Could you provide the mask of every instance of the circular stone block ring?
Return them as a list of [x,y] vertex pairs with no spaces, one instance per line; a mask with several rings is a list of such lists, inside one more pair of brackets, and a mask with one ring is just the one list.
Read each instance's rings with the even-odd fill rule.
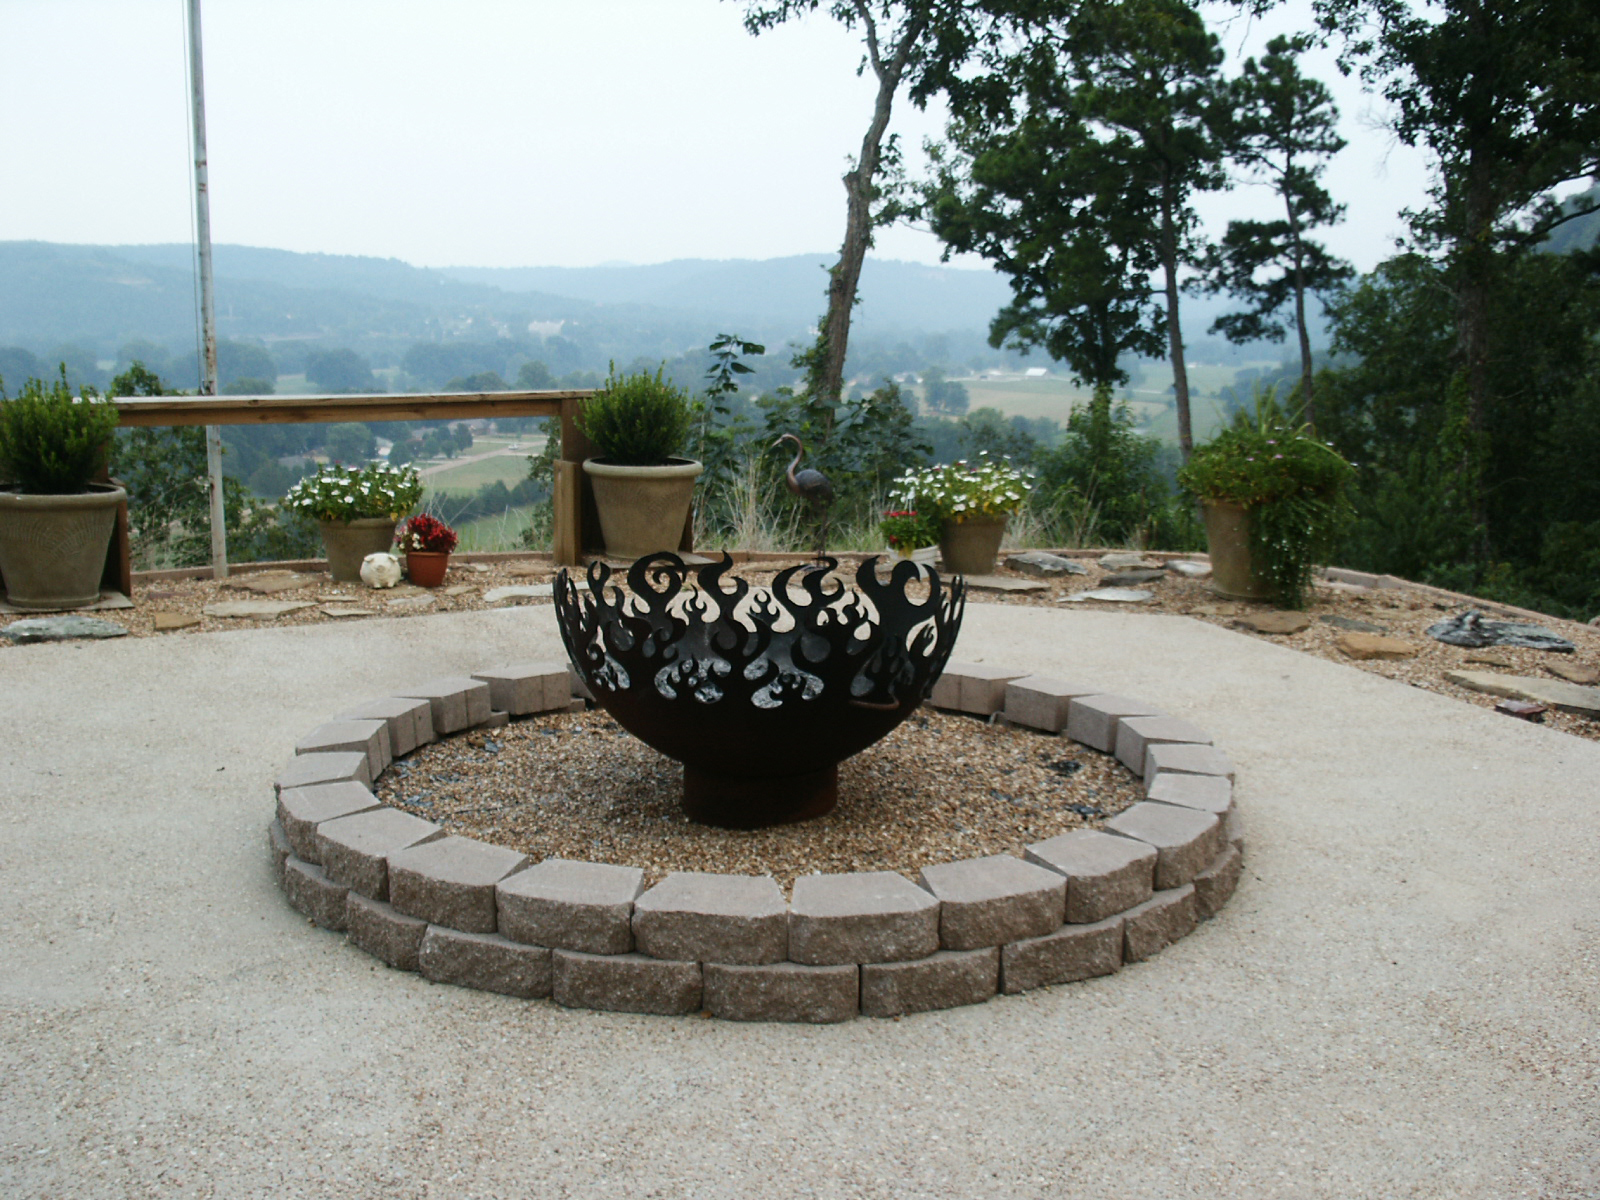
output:
[[640,867],[553,859],[535,863],[511,849],[447,833],[439,825],[379,803],[371,788],[390,762],[437,738],[526,716],[584,707],[565,663],[526,663],[426,681],[411,690],[355,706],[305,735],[275,782],[276,816],[269,829],[275,876],[295,909],[397,969],[420,972],[431,980],[585,1008],[677,1015],[699,1012],[734,1020],[838,1022],[860,1015],[887,1017],[986,1001],[994,996],[1113,973],[1160,951],[1221,909],[1238,883],[1243,842],[1233,798],[1233,767],[1202,730],[1141,701],[985,664],[949,663],[931,690],[930,705],[1062,736],[1115,756],[1143,780],[1146,798],[1094,829],[1075,830],[1027,847],[1022,857],[1003,854],[926,866],[915,881],[890,871],[801,876],[788,902],[772,877],[679,872],[645,890]]

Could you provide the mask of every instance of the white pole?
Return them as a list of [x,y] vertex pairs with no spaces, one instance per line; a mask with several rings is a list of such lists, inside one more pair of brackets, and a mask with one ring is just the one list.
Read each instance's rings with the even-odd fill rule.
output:
[[[202,337],[201,372],[201,395],[215,395],[217,378],[215,320],[203,84],[200,0],[188,0],[189,57],[192,109],[197,244],[199,257]],[[228,576],[220,426],[207,425],[206,435],[213,578],[221,579]]]

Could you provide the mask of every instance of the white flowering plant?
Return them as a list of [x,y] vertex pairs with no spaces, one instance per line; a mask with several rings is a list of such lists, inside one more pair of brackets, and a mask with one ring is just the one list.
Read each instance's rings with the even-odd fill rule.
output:
[[980,518],[1005,516],[1020,510],[1033,486],[1033,474],[1016,468],[1008,458],[992,459],[984,451],[973,461],[961,461],[908,471],[891,484],[889,496],[896,505],[942,521],[960,522]]
[[289,512],[318,521],[345,521],[384,517],[398,521],[421,500],[423,485],[416,471],[409,467],[396,467],[377,463],[361,468],[330,464],[293,485],[284,496],[283,505]]

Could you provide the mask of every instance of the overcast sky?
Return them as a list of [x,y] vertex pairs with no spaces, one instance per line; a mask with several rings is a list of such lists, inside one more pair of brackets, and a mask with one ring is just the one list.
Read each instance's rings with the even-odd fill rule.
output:
[[[758,258],[837,250],[845,215],[839,178],[870,117],[872,84],[855,76],[859,43],[820,15],[752,39],[742,28],[743,3],[713,0],[204,0],[203,22],[214,241],[296,250],[395,257],[423,266],[578,266],[686,258]],[[0,43],[8,50],[0,81],[0,156],[7,182],[0,205],[0,240],[118,243],[189,241],[191,231],[183,0],[0,0]],[[1392,251],[1400,209],[1423,199],[1424,162],[1380,129],[1381,103],[1336,76],[1327,57],[1314,68],[1336,88],[1350,144],[1328,176],[1331,190],[1350,206],[1348,223],[1328,236],[1331,247],[1365,270]],[[1274,213],[1265,189],[1246,187],[1201,203],[1218,233],[1229,217]],[[880,256],[936,263],[940,246],[925,231],[887,230],[875,250]],[[1238,20],[1221,32],[1230,51],[1254,52],[1304,8],[1256,24]],[[910,146],[940,131],[940,116],[899,105],[894,126]]]

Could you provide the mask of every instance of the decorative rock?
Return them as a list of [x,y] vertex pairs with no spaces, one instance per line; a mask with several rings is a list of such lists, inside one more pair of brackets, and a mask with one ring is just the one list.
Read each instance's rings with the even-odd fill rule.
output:
[[1146,559],[1142,554],[1133,552],[1111,552],[1101,556],[1097,561],[1100,567],[1110,570],[1133,569],[1160,570],[1164,564],[1157,561]]
[[389,900],[402,912],[464,932],[493,933],[497,929],[495,885],[527,862],[526,857],[511,850],[472,839],[452,835],[393,853],[388,862]]
[[1234,621],[1235,626],[1248,629],[1258,633],[1273,635],[1292,635],[1303,631],[1311,625],[1311,618],[1304,613],[1273,611],[1241,616]]
[[511,577],[520,578],[537,577],[548,573],[550,569],[547,565],[536,563],[513,563],[507,568],[507,572]]
[[1198,909],[1194,884],[1186,884],[1180,888],[1157,892],[1150,900],[1125,914],[1123,961],[1129,963],[1142,961],[1193,931],[1198,923]]
[[286,859],[283,886],[290,905],[321,927],[341,932],[345,929],[345,917],[347,889],[329,878],[321,867],[293,858]]
[[314,784],[355,780],[370,788],[373,781],[369,758],[364,752],[347,751],[327,753],[311,753],[298,755],[287,764],[274,781],[278,791],[288,788],[308,786]]
[[928,701],[936,707],[987,716],[1004,707],[1006,686],[1010,681],[1024,677],[1025,672],[980,663],[950,662],[934,684]]
[[1419,653],[1418,647],[1402,639],[1369,633],[1357,632],[1345,632],[1335,639],[1335,646],[1347,656],[1360,661],[1376,659],[1401,659],[1413,657]]
[[1055,931],[1064,921],[1066,880],[1056,873],[1005,854],[924,867],[918,881],[940,901],[940,946],[949,950],[968,950],[997,945]]
[[567,664],[545,661],[503,666],[473,673],[472,678],[489,684],[491,707],[513,716],[522,716],[566,708],[572,697]]
[[1220,853],[1224,838],[1221,821],[1214,815],[1203,811],[1142,800],[1104,823],[1106,832],[1134,839],[1154,847],[1157,853],[1153,884],[1158,891],[1178,888],[1188,883]]
[[553,584],[546,583],[534,585],[512,585],[496,587],[484,592],[483,598],[486,603],[496,604],[506,600],[520,599],[549,598],[553,597]]
[[786,962],[763,965],[704,964],[704,1007],[714,1016],[730,1020],[835,1023],[853,1018],[859,1011],[859,969],[854,965],[810,966]]
[[321,865],[320,847],[315,835],[317,826],[323,822],[380,808],[380,803],[368,787],[358,782],[349,780],[282,790],[277,797],[276,816],[294,855],[307,863]]
[[335,605],[323,605],[320,609],[323,615],[333,619],[360,618],[373,615],[373,611],[365,608]]
[[1124,717],[1165,715],[1145,702],[1112,694],[1102,693],[1073,698],[1069,705],[1065,736],[1084,745],[1108,753],[1114,750],[1118,734],[1118,724]]
[[1495,711],[1520,718],[1535,723],[1542,723],[1543,715],[1548,712],[1547,706],[1529,701],[1510,699],[1502,699],[1495,706]]
[[122,625],[106,620],[78,615],[57,616],[30,618],[13,622],[0,629],[0,633],[17,645],[80,639],[107,639],[128,636],[128,630]]
[[631,920],[634,901],[643,889],[643,872],[640,868],[557,859],[549,859],[501,880],[496,887],[496,904],[500,932],[514,941],[597,954],[622,954],[634,948]]
[[1537,624],[1488,620],[1477,610],[1470,610],[1430,626],[1426,632],[1435,640],[1453,645],[1477,648],[1493,645],[1514,646],[1568,653],[1575,652],[1575,644]]
[[1319,618],[1321,622],[1349,632],[1361,633],[1384,634],[1388,632],[1388,626],[1376,623],[1347,617],[1337,614],[1324,614]]
[[352,890],[347,896],[346,925],[351,943],[396,969],[410,971],[419,970],[419,951],[429,926],[427,922],[402,914],[388,903],[370,899]]
[[551,996],[553,982],[553,957],[550,948],[517,943],[495,934],[475,934],[434,925],[428,927],[420,946],[419,968],[432,981],[530,999]]
[[1204,731],[1184,720],[1168,716],[1150,716],[1146,717],[1129,717],[1119,720],[1114,755],[1131,771],[1142,774],[1148,745],[1160,743],[1210,744],[1212,739]]
[[388,900],[388,857],[410,847],[443,837],[445,833],[439,826],[410,814],[386,807],[323,822],[316,827],[316,841],[322,866],[333,880],[376,900]]
[[1030,580],[1019,580],[999,575],[965,575],[964,579],[969,590],[991,591],[1014,594],[1023,594],[1049,592],[1049,583]]
[[401,564],[396,556],[387,552],[379,551],[367,555],[363,558],[359,571],[361,581],[369,587],[376,589],[385,589],[394,588],[401,580]]
[[441,595],[448,597],[457,597],[469,594],[476,590],[475,586],[468,584],[458,584],[442,590]]
[[1227,755],[1211,746],[1176,743],[1155,743],[1148,746],[1142,776],[1148,780],[1158,772],[1165,771],[1186,774],[1215,775],[1234,779],[1234,767]]
[[436,596],[426,594],[422,595],[397,597],[386,601],[386,609],[404,612],[413,611],[421,611],[433,608],[436,604]]
[[1004,714],[1011,723],[1051,733],[1059,733],[1067,721],[1069,704],[1073,698],[1097,694],[1096,690],[1087,686],[1071,684],[1040,676],[1025,676],[1008,682],[1005,691]]
[[1242,871],[1242,855],[1238,847],[1230,843],[1224,843],[1223,850],[1213,862],[1193,879],[1198,914],[1201,919],[1210,919],[1222,909],[1234,892]]
[[1449,671],[1443,677],[1448,681],[1473,690],[1496,696],[1532,701],[1587,716],[1600,716],[1600,688],[1589,687],[1548,679],[1481,672]]
[[1592,686],[1600,683],[1600,668],[1588,664],[1575,662],[1567,663],[1556,662],[1545,664],[1545,670],[1567,682],[1582,686]]
[[273,878],[280,888],[284,886],[284,875],[286,863],[292,852],[285,832],[280,821],[274,820],[268,825],[269,849],[271,855]]
[[683,1015],[700,1010],[703,992],[702,966],[696,961],[665,961],[638,954],[598,956],[556,949],[553,953],[553,1000],[562,1006],[665,1015]]
[[431,703],[425,699],[402,697],[387,697],[370,701],[337,716],[336,720],[384,720],[388,726],[392,756],[396,758],[411,754],[417,747],[434,741]]
[[1516,662],[1508,653],[1492,650],[1478,650],[1467,653],[1464,657],[1465,663],[1484,665],[1511,670],[1516,668]]
[[1120,603],[1135,603],[1148,601],[1153,598],[1153,593],[1145,589],[1127,589],[1126,588],[1100,588],[1075,593],[1064,598],[1064,602],[1073,602],[1102,601]]
[[1148,800],[1209,812],[1221,818],[1234,811],[1233,786],[1227,777],[1169,772],[1159,772],[1149,778],[1146,795]]
[[970,951],[940,951],[923,959],[883,964],[863,964],[860,969],[860,1009],[865,1016],[888,1017],[980,1003],[993,997],[998,991],[999,947],[989,947]]
[[1118,915],[1092,924],[1070,924],[1051,934],[1008,944],[1001,949],[1001,992],[1012,994],[1037,987],[1069,982],[1114,973],[1121,968],[1124,940],[1123,917]]
[[1067,882],[1065,919],[1068,924],[1088,924],[1102,921],[1151,897],[1158,854],[1156,848],[1138,840],[1094,830],[1074,830],[1026,848],[1026,860],[1065,876]]
[[181,613],[165,611],[151,611],[153,630],[159,632],[174,631],[192,627],[202,623],[202,618]]
[[316,606],[314,601],[227,601],[204,606],[202,612],[206,617],[233,619],[274,619],[287,614]]
[[1007,556],[1003,562],[1006,568],[1039,578],[1052,578],[1067,575],[1088,575],[1088,568],[1075,560],[1041,551],[1028,551]]
[[236,576],[221,581],[219,586],[224,589],[244,590],[259,595],[271,595],[291,590],[296,590],[317,582],[317,576],[289,571],[265,571]]
[[633,930],[638,950],[657,959],[745,964],[776,963],[787,958],[787,908],[781,891],[770,877],[674,872],[634,901]]
[[1166,571],[1156,568],[1139,568],[1119,571],[1105,575],[1100,581],[1102,588],[1115,588],[1134,587],[1162,580],[1166,577]]
[[389,765],[392,758],[391,744],[387,722],[375,719],[331,721],[319,726],[296,742],[296,755],[350,751],[363,753],[368,757],[370,779],[375,780]]
[[1165,562],[1165,569],[1184,578],[1195,579],[1203,579],[1211,577],[1213,569],[1209,563],[1190,560],[1173,559]]
[[431,680],[399,693],[409,698],[430,700],[432,724],[436,736],[443,736],[484,723],[492,709],[489,684],[466,677],[444,677]]
[[[789,959],[795,963],[825,965],[899,961],[926,957],[939,949],[939,902],[895,871],[801,876],[795,880],[788,915]],[[707,975],[708,995],[711,988],[711,975]]]

